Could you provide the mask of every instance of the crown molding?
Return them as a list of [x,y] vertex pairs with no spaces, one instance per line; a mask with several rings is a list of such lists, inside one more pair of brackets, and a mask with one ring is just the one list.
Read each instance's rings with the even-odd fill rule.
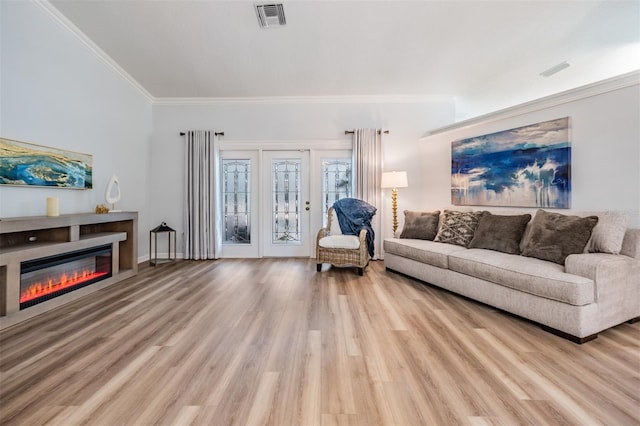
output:
[[640,70],[636,70],[624,74],[572,89],[507,108],[465,120],[429,131],[423,138],[450,131],[472,127],[479,124],[484,124],[542,110],[595,96],[636,85],[640,85]]
[[318,139],[302,140],[298,139],[286,140],[220,140],[220,149],[244,151],[249,150],[292,150],[296,151],[303,150],[314,150],[318,151],[329,150],[348,150],[352,149],[352,138],[345,136],[339,139]]
[[156,99],[129,74],[121,67],[105,52],[99,47],[64,15],[47,0],[37,0],[32,3],[36,5],[55,22],[66,30],[71,34],[89,51],[99,60],[121,77],[142,94],[151,103]]
[[163,106],[168,105],[174,106],[181,105],[192,105],[190,106],[209,105],[244,104],[340,104],[393,103],[417,103],[440,102],[453,102],[455,96],[451,95],[364,95],[360,96],[285,96],[263,97],[190,97],[178,98],[166,97],[155,98],[154,105],[159,105]]

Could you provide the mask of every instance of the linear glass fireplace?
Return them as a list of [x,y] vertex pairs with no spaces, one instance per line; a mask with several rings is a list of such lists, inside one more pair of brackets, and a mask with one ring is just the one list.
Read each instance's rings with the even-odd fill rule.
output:
[[108,278],[112,276],[112,246],[109,244],[100,246],[37,259],[21,263],[20,290],[20,310]]

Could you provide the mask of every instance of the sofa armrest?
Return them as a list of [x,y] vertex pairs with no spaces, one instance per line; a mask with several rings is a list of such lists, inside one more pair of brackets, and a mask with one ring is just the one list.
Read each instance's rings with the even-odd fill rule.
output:
[[[605,279],[609,280],[615,277],[627,277],[640,266],[640,261],[624,255],[618,255],[602,253],[585,253],[569,255],[565,261],[565,272],[571,274],[580,276],[591,279],[596,282]],[[636,276],[636,280],[640,286],[640,276]]]
[[592,279],[594,283],[594,301],[599,304],[600,320],[609,326],[640,316],[640,260],[623,255],[617,255],[601,253],[590,253],[586,254],[575,254],[567,257],[565,263],[565,272]]

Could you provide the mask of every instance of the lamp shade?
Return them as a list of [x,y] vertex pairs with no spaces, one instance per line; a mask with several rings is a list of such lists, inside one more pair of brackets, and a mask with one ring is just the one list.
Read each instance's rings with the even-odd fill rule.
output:
[[394,171],[390,172],[383,172],[382,176],[381,187],[384,188],[399,188],[408,187],[408,182],[407,175],[406,171]]

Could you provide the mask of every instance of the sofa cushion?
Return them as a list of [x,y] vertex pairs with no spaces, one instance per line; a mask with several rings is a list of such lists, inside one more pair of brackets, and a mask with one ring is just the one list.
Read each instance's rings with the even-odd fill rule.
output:
[[433,242],[433,241],[414,239],[397,239],[391,238],[384,240],[384,248],[385,252],[390,253],[434,266],[446,269],[448,268],[448,255],[455,252],[467,250],[456,245]]
[[592,279],[566,273],[561,265],[554,263],[534,258],[530,258],[481,249],[470,249],[449,254],[449,269],[468,275],[538,296],[577,306],[581,306],[594,302],[594,283]]
[[470,243],[468,248],[480,248],[493,250],[507,253],[516,254],[520,254],[520,242],[524,233],[525,229],[531,218],[531,214],[515,215],[495,215],[488,212],[480,219],[478,226]]
[[438,230],[440,211],[428,212],[418,212],[405,210],[404,213],[405,217],[403,229],[401,233],[400,238],[431,240],[435,238]]
[[522,255],[550,261],[563,265],[567,255],[582,253],[598,220],[598,216],[579,217],[538,210],[527,234],[527,238],[522,251]]
[[473,237],[479,221],[484,214],[484,211],[472,212],[466,212],[449,210],[445,210],[442,218],[440,222],[440,226],[438,232],[434,241],[467,247]]
[[321,247],[328,248],[357,249],[359,249],[360,245],[359,237],[351,235],[332,235],[325,237],[321,238],[318,243]]

